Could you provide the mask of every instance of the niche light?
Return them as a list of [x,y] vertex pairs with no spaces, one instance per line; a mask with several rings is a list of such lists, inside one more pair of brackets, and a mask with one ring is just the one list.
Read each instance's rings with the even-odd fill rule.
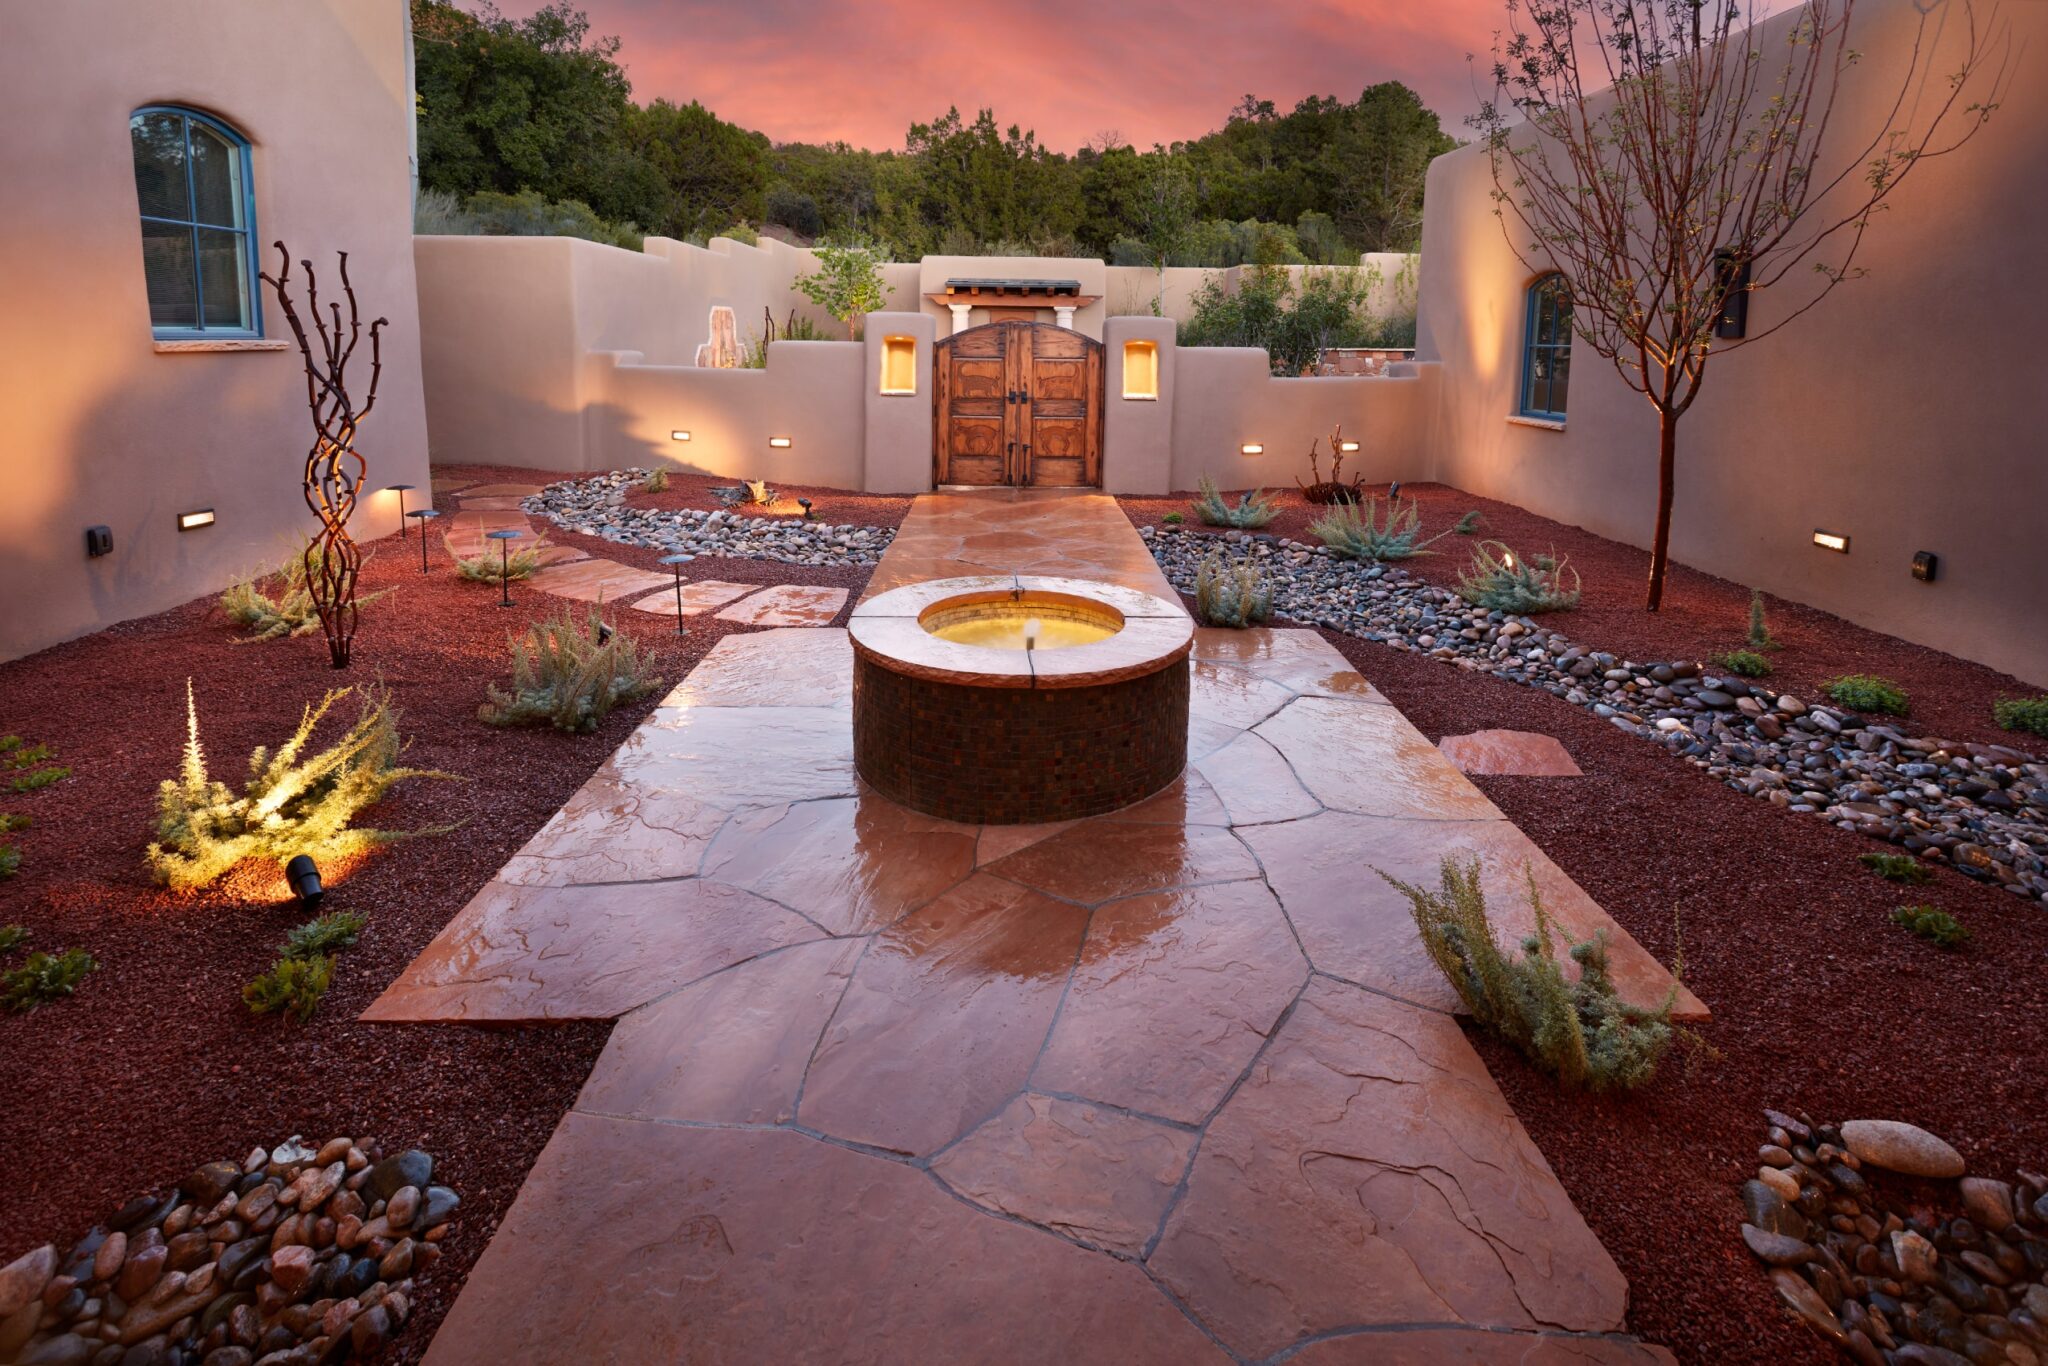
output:
[[690,430],[679,429],[671,430],[670,437],[671,441],[686,442],[691,441],[692,437]]
[[1265,449],[1262,443],[1243,443],[1240,448],[1241,454],[1249,456],[1263,455]]
[[1141,400],[1156,401],[1159,396],[1159,359],[1157,342],[1144,340],[1125,341],[1123,348],[1122,397],[1127,400]]
[[216,518],[214,510],[209,508],[178,513],[177,522],[178,528],[181,532],[204,528],[215,524]]
[[1850,538],[1846,535],[1815,529],[1812,539],[1814,544],[1824,549],[1845,554],[1849,552]]
[[891,335],[883,337],[879,394],[886,396],[914,396],[917,391],[916,338],[904,335]]
[[771,436],[768,442],[770,447],[776,449],[787,449],[793,446],[792,438],[785,436]]

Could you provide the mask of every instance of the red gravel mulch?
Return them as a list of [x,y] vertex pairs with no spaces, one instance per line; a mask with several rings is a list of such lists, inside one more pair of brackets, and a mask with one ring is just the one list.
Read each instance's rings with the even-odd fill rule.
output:
[[[1779,1310],[1764,1269],[1739,1241],[1739,1184],[1754,1174],[1766,1106],[1840,1118],[1897,1118],[1920,1124],[1956,1144],[1977,1174],[2004,1177],[2048,1159],[2048,912],[1944,868],[1927,887],[1899,888],[1860,868],[1857,854],[1890,847],[1726,788],[1664,751],[1550,695],[1334,632],[1324,634],[1430,738],[1496,726],[1557,735],[1586,772],[1583,778],[1477,777],[1488,796],[1650,951],[1670,962],[1679,916],[1686,980],[1714,1013],[1701,1032],[1720,1056],[1668,1069],[1637,1095],[1608,1099],[1565,1094],[1500,1041],[1467,1029],[1523,1123],[1631,1284],[1633,1328],[1689,1362],[1822,1363],[1840,1358]],[[1907,901],[1932,903],[1959,918],[1974,936],[1963,952],[1943,952],[1888,922],[1890,909]]]
[[[1744,646],[1751,589],[1677,564],[1669,570],[1662,609],[1654,614],[1642,610],[1650,557],[1646,551],[1441,484],[1405,484],[1401,498],[1416,500],[1425,538],[1452,526],[1470,509],[1482,513],[1476,537],[1447,536],[1428,554],[1399,562],[1398,568],[1432,583],[1454,587],[1476,539],[1498,539],[1520,553],[1558,552],[1582,575],[1584,597],[1576,610],[1544,618],[1575,642],[1643,663],[1684,658],[1702,662]],[[1831,614],[1766,594],[1768,628],[1782,648],[1768,656],[1775,672],[1761,682],[1815,701],[1823,681],[1849,673],[1872,673],[1899,681],[1910,698],[1909,728],[1947,738],[2008,745],[2037,754],[2045,745],[2038,737],[2002,731],[1992,719],[1991,706],[1998,698],[2039,695],[2045,688],[1851,623]],[[1306,529],[1325,509],[1309,505],[1292,486],[1272,492],[1281,514],[1264,531],[1313,545],[1320,543]],[[1168,511],[1185,514],[1184,529],[1202,530],[1189,511],[1192,491],[1163,498],[1124,498],[1119,500],[1138,525],[1158,525]],[[1365,487],[1385,505],[1386,484]]]
[[[0,1051],[9,1083],[0,1118],[0,1260],[47,1240],[65,1247],[134,1194],[175,1181],[202,1163],[298,1134],[377,1136],[390,1150],[416,1145],[436,1154],[437,1175],[464,1198],[447,1256],[422,1285],[417,1323],[402,1333],[390,1359],[416,1360],[606,1040],[606,1023],[495,1030],[357,1023],[355,1018],[640,722],[666,689],[614,713],[595,735],[490,728],[475,719],[485,682],[507,675],[507,631],[556,610],[559,601],[513,584],[516,611],[499,610],[494,587],[458,581],[436,544],[433,574],[420,574],[417,542],[385,538],[364,573],[362,592],[395,591],[364,609],[352,669],[333,671],[319,635],[240,646],[210,597],[0,666],[0,731],[50,745],[74,776],[37,794],[0,794],[0,809],[32,817],[32,828],[9,838],[24,855],[20,875],[0,885],[0,924],[25,924],[32,936],[0,969],[35,949],[85,948],[101,963],[70,999],[0,1020]],[[239,785],[252,747],[279,744],[327,687],[381,682],[391,690],[411,766],[449,770],[465,782],[410,781],[372,814],[376,826],[395,830],[460,821],[456,832],[398,844],[350,868],[327,868],[329,909],[356,909],[370,918],[361,942],[338,959],[334,986],[310,1025],[248,1015],[240,987],[270,964],[285,931],[302,920],[275,870],[254,869],[207,893],[179,897],[153,886],[142,855],[154,829],[156,786],[179,768],[189,675],[214,776]],[[607,616],[642,642],[666,685],[675,683],[734,625],[704,617],[681,639],[661,617],[608,609]],[[783,566],[716,561],[736,579],[823,582]],[[831,580],[858,588],[867,571],[836,569]]]

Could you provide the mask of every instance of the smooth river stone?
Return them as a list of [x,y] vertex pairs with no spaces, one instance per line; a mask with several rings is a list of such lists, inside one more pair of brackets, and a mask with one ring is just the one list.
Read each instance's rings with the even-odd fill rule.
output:
[[1922,1128],[1905,1122],[1884,1120],[1854,1120],[1840,1126],[1845,1146],[1862,1161],[1901,1174],[1932,1178],[1955,1178],[1963,1175],[1967,1165],[1958,1151],[1942,1139]]

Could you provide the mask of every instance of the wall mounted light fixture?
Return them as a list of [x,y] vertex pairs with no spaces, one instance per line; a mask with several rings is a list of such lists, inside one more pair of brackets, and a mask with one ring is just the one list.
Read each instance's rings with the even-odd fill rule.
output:
[[1914,554],[1911,564],[1912,577],[1917,581],[1926,582],[1934,582],[1938,572],[1938,557],[1934,552],[1921,551]]
[[1361,443],[1355,440],[1343,440],[1338,443],[1337,449],[1341,453],[1355,453],[1361,449]]
[[1262,443],[1243,443],[1240,448],[1241,454],[1248,455],[1262,455],[1265,449]]
[[785,436],[771,436],[768,443],[771,448],[780,449],[790,448],[793,444],[792,438]]
[[182,532],[212,526],[216,520],[214,509],[209,508],[179,513],[177,521],[178,529]]
[[88,557],[98,557],[111,554],[113,547],[113,539],[111,529],[103,524],[86,528],[85,535]]
[[686,442],[691,440],[691,431],[682,429],[671,430],[670,437],[672,441]]
[[1846,535],[1815,529],[1812,539],[1814,544],[1828,550],[1845,554],[1849,552],[1850,538]]

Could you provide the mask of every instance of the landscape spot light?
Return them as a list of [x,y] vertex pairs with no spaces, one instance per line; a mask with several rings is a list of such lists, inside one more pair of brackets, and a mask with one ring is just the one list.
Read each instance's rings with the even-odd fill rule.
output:
[[771,436],[768,443],[771,448],[780,449],[788,449],[793,445],[792,438],[785,436]]
[[1263,454],[1265,448],[1262,443],[1243,443],[1240,448],[1241,454],[1253,456]]
[[692,439],[690,430],[676,429],[671,431],[670,435],[671,441],[686,442]]
[[1401,481],[1395,480],[1390,484],[1389,491],[1389,500],[1390,504],[1399,497],[1402,485]]
[[434,508],[410,511],[407,516],[418,521],[421,527],[422,573],[429,573],[427,542],[427,523],[441,514]]
[[407,514],[405,506],[405,493],[417,487],[412,485],[403,483],[397,483],[387,486],[386,491],[395,492],[398,496],[401,519],[401,534],[403,540],[407,533],[405,522]]
[[1816,529],[1813,534],[1813,543],[1822,548],[1839,553],[1847,554],[1849,550],[1850,538],[1846,535]]
[[302,853],[293,856],[285,865],[285,874],[292,893],[308,910],[316,907],[324,895],[319,869],[311,856]]
[[1938,572],[1938,556],[1932,552],[1921,551],[1914,554],[1911,565],[1913,579],[1923,582],[1933,582]]
[[501,607],[508,608],[514,605],[509,597],[509,540],[521,537],[524,533],[518,529],[507,528],[493,531],[487,533],[487,539],[499,540],[501,548]]
[[682,583],[682,565],[693,561],[695,556],[688,553],[677,553],[660,558],[659,562],[673,567],[677,617],[677,635],[687,634],[687,629],[684,623],[683,601],[681,593]]
[[215,513],[212,507],[179,513],[177,521],[179,531],[183,532],[215,525]]

